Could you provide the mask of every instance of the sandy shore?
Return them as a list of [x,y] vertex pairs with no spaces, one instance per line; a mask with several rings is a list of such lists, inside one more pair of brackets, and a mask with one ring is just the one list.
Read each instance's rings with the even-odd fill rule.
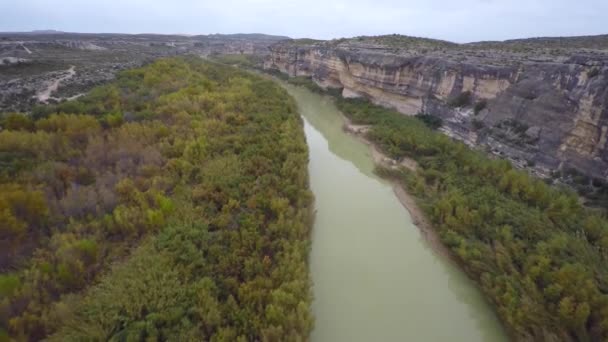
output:
[[[420,230],[424,238],[433,250],[441,255],[454,261],[453,256],[449,249],[442,243],[436,231],[429,220],[416,202],[414,197],[408,193],[402,184],[395,180],[389,180],[392,185],[394,193],[404,207],[409,212],[413,222]],[[367,125],[353,125],[349,118],[344,116],[345,122],[344,129],[347,133],[351,134],[370,147],[371,154],[375,164],[395,169],[403,167],[415,172],[418,168],[418,164],[413,159],[405,158],[400,161],[395,160],[389,157],[380,151],[377,146],[367,139],[365,135],[371,127]]]

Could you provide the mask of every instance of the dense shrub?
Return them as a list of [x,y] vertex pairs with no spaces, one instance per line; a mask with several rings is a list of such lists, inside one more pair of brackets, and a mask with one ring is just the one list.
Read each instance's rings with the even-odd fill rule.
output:
[[591,79],[597,77],[600,73],[600,72],[599,68],[595,67],[597,68],[592,68],[588,73],[587,75],[589,79]]
[[433,129],[437,129],[441,127],[442,125],[442,119],[436,116],[427,114],[419,114],[415,116],[415,117],[425,123],[429,128]]
[[220,54],[210,56],[212,60],[221,63],[234,66],[253,69],[257,68],[261,68],[263,63],[263,57],[257,55],[247,54]]
[[78,100],[35,109],[31,119],[17,114],[4,116],[0,144],[0,339],[73,341],[86,340],[171,340],[180,341],[205,340],[306,340],[312,327],[310,285],[307,264],[309,241],[311,195],[308,189],[307,154],[302,124],[287,93],[271,81],[219,64],[189,58],[160,60],[144,68],[121,73],[115,82],[98,88]]
[[23,130],[30,131],[34,129],[34,125],[33,120],[24,114],[18,113],[9,113],[4,115],[0,116],[0,127],[4,129],[17,131],[18,130]]
[[477,119],[473,119],[471,123],[473,127],[474,130],[479,130],[483,128],[484,126],[484,125],[483,121]]
[[321,94],[325,92],[325,90],[316,84],[310,77],[299,76],[297,77],[292,77],[288,79],[288,83],[298,86],[302,86],[315,93],[319,93]]
[[465,107],[470,105],[472,100],[472,93],[469,91],[464,91],[459,94],[448,99],[448,104],[450,107],[457,108]]
[[[476,280],[488,297],[496,306],[496,310],[516,340],[558,340],[603,341],[608,339],[608,296],[606,292],[608,281],[608,220],[599,213],[585,208],[580,204],[578,196],[568,191],[553,188],[521,171],[515,170],[508,161],[490,159],[480,152],[470,150],[462,144],[432,130],[419,120],[374,105],[362,100],[337,99],[338,107],[355,122],[373,125],[368,137],[394,158],[406,156],[415,159],[420,166],[415,173],[404,168],[398,171],[385,168],[378,170],[381,175],[397,179],[413,193],[432,221],[443,242],[450,248],[472,278]],[[510,122],[509,129],[520,130],[525,128]]]
[[475,103],[474,110],[474,114],[477,115],[487,107],[487,100],[483,99],[481,99]]

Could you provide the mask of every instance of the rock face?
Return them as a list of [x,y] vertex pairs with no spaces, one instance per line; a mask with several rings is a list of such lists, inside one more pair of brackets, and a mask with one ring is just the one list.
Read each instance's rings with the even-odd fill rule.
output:
[[323,42],[286,41],[273,45],[264,66],[290,75],[311,77],[320,86],[326,88],[341,88],[344,97],[366,97],[377,104],[393,108],[406,115],[424,113],[442,117],[444,124],[442,129],[445,133],[470,145],[482,146],[494,154],[505,156],[521,167],[532,166],[541,176],[561,167],[573,167],[590,176],[605,179],[608,175],[608,36],[508,41],[500,43],[479,43],[459,45],[446,42],[395,36],[382,36]]

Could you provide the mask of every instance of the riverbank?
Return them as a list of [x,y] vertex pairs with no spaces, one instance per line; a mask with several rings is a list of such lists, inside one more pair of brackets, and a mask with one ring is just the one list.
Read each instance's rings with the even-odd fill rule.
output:
[[[390,341],[464,341],[468,342],[507,341],[504,331],[492,309],[475,284],[456,264],[434,251],[413,223],[413,219],[396,196],[394,186],[374,172],[376,161],[383,160],[380,153],[370,154],[370,145],[344,131],[344,118],[332,97],[284,82],[284,86],[297,103],[298,111],[304,120],[306,137],[310,157],[309,164],[310,185],[315,197],[315,219],[309,263],[312,276],[314,300],[312,306],[316,324],[310,340],[314,342],[335,341],[361,342],[377,340]],[[356,128],[363,131],[367,128],[362,125]],[[386,163],[399,164],[386,158]]]
[[[394,194],[402,205],[409,213],[412,219],[413,224],[419,229],[428,245],[438,254],[454,262],[457,262],[452,252],[442,243],[441,239],[422,209],[417,203],[415,197],[407,192],[402,183],[394,179],[385,179],[391,184]],[[343,128],[346,133],[354,136],[369,147],[373,161],[378,166],[396,169],[404,167],[413,172],[417,171],[419,167],[417,162],[412,159],[405,157],[398,161],[391,158],[380,150],[378,146],[368,139],[366,135],[371,127],[371,125],[355,125],[347,116],[342,113],[343,118],[345,122]]]

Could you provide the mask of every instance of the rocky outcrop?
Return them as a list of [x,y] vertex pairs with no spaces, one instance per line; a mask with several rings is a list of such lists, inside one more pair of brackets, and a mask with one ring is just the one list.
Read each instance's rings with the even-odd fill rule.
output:
[[278,70],[289,75],[311,77],[320,86],[326,88],[341,88],[344,97],[366,97],[377,104],[393,108],[406,115],[425,113],[441,117],[445,125],[441,128],[445,133],[470,145],[482,146],[491,152],[508,158],[521,167],[531,167],[541,175],[547,176],[551,171],[563,167],[573,167],[590,176],[605,179],[608,175],[608,38],[604,37],[602,45],[585,49],[579,46],[580,38],[573,39],[578,45],[573,48],[566,45],[544,45],[543,41],[517,41],[502,43],[483,43],[460,45],[441,42],[433,46],[425,39],[425,46],[399,47],[348,40],[303,44],[293,41],[283,42],[272,46],[264,68]]

